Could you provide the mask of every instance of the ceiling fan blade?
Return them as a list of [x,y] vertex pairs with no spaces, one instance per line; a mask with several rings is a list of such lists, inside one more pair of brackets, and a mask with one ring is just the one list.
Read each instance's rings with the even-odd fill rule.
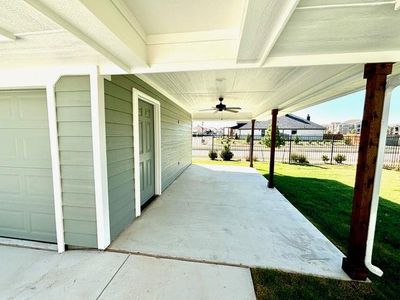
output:
[[215,108],[211,108],[209,109],[203,109],[198,111],[210,111],[217,110]]
[[243,108],[240,107],[226,107],[226,109],[240,110]]
[[238,113],[239,111],[231,109],[226,109],[225,111],[234,113]]

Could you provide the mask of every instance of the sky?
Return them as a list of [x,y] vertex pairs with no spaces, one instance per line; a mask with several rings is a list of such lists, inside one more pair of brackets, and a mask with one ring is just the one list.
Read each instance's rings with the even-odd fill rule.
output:
[[[299,111],[293,112],[296,115],[305,118],[309,114],[313,122],[323,125],[326,125],[332,122],[341,122],[352,119],[362,119],[365,91],[361,91],[343,97],[337,98],[327,102],[304,109]],[[397,87],[392,93],[389,120],[389,124],[400,124],[400,87]],[[221,127],[233,125],[237,123],[233,121],[204,121],[204,127]],[[194,126],[202,124],[200,122],[193,122]]]

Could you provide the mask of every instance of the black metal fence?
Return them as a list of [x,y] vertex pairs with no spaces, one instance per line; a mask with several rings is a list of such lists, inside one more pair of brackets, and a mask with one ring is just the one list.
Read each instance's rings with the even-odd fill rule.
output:
[[[290,163],[295,162],[299,159],[303,159],[312,164],[325,164],[323,163],[336,164],[341,163],[353,165],[357,164],[359,145],[359,136],[325,135],[323,136],[284,136],[282,145],[276,149],[276,161]],[[208,157],[209,152],[213,150],[219,154],[224,147],[227,137],[216,135],[212,136],[194,136],[192,139],[192,157]],[[388,136],[385,147],[384,164],[385,168],[400,169],[400,136]],[[230,150],[234,155],[233,159],[248,160],[250,148],[249,143],[249,138],[241,139],[237,139],[233,138],[229,138]],[[254,147],[254,157],[255,161],[269,161],[270,149],[263,142],[263,136],[255,136]]]

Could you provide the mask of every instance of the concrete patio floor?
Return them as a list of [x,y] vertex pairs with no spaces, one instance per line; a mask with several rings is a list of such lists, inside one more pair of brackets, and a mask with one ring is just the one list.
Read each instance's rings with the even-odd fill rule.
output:
[[137,255],[85,250],[86,251],[74,250],[68,251],[62,254],[52,251],[31,249],[0,245],[0,299],[102,299],[212,299],[242,299],[255,300],[255,295],[249,269],[242,268],[155,258]]
[[258,267],[269,268],[324,277],[350,280],[341,268],[343,254],[321,233],[276,189],[267,189],[266,179],[253,168],[209,165],[192,165],[148,207],[143,211],[141,216],[130,225],[111,245],[108,249],[114,251],[145,254],[153,256],[237,266]]

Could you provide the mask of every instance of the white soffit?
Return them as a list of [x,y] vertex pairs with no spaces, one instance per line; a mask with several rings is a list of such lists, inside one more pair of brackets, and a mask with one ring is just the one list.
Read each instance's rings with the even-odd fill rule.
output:
[[150,1],[148,0],[125,0],[126,4],[139,22],[147,35],[203,31],[239,28],[242,12],[244,0],[204,0],[198,1],[176,0]]
[[[400,27],[394,24],[400,24],[400,12],[394,10],[394,1],[368,1],[354,0],[350,1],[338,0],[327,1],[323,0],[303,0],[299,4],[276,43],[270,54],[270,58],[314,55],[364,53],[374,53],[394,51],[400,53]],[[333,62],[335,57],[331,57]]]

